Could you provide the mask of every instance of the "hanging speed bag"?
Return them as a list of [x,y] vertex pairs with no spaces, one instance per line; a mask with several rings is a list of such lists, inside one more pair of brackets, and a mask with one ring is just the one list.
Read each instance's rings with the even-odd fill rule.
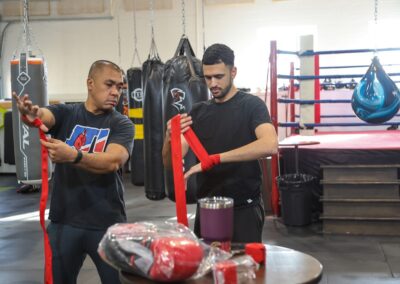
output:
[[159,200],[165,198],[164,177],[163,171],[164,171],[162,156],[163,136],[162,105],[162,77],[164,65],[159,59],[149,59],[143,63],[143,89],[144,95],[143,112],[144,134],[144,162],[145,166],[144,175],[144,181],[146,197],[151,200]]
[[128,88],[129,99],[128,101],[129,111],[128,113],[130,118],[134,124],[135,128],[134,146],[133,148],[130,163],[131,161],[131,180],[132,184],[137,185],[144,185],[144,164],[143,141],[144,137],[143,124],[143,102],[142,79],[142,73],[141,68],[131,68],[127,70]]
[[374,57],[368,70],[354,90],[351,103],[354,112],[360,119],[369,123],[379,124],[388,121],[398,112],[400,105],[399,90],[395,84],[386,73],[380,63],[378,57]]
[[[164,86],[163,90],[164,104],[164,124],[176,114],[183,113],[189,113],[195,103],[208,100],[209,96],[207,86],[203,78],[202,67],[201,61],[196,58],[188,39],[182,36],[174,57],[166,63],[163,80]],[[197,202],[197,190],[196,175],[192,175],[187,182],[186,199],[188,204]],[[175,201],[173,175],[172,170],[165,170],[167,195],[171,200]],[[184,159],[184,171],[188,170],[198,162],[193,152],[189,150]]]
[[[27,184],[41,184],[41,145],[39,137],[39,132],[37,128],[31,128],[23,123],[15,101],[12,101],[12,116],[15,160],[16,164],[16,172],[18,181]],[[46,80],[44,64],[44,60],[40,58],[27,57],[25,53],[21,53],[19,59],[15,59],[11,61],[11,82],[12,92],[14,92],[20,97],[27,94],[34,105],[44,106],[48,104],[46,85]],[[52,172],[49,171],[49,178]]]

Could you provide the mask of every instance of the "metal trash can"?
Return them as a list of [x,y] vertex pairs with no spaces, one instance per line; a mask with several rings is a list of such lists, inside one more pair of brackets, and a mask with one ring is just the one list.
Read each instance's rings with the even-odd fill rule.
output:
[[312,220],[312,188],[315,181],[315,177],[307,174],[285,174],[287,175],[278,176],[277,179],[281,200],[281,211],[284,224],[290,226],[304,226],[310,224]]

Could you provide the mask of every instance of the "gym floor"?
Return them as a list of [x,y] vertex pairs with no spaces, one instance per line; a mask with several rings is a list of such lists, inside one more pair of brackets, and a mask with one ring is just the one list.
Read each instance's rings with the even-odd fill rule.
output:
[[[355,283],[359,284],[372,283],[400,283],[400,237],[378,237],[335,235],[325,235],[321,233],[322,226],[319,222],[307,227],[286,227],[279,218],[267,216],[264,230],[263,239],[265,243],[287,247],[306,253],[318,259],[324,265],[323,276],[320,283],[327,284]],[[43,237],[39,222],[38,213],[28,214],[38,210],[40,193],[20,194],[16,193],[17,182],[15,176],[2,174],[0,179],[0,283],[15,284],[36,284],[43,283]],[[128,217],[129,222],[148,220],[165,220],[174,217],[175,213],[174,203],[166,199],[159,201],[150,201],[145,197],[143,187],[132,186],[128,175],[125,179],[126,190],[125,194]],[[96,284],[100,283],[96,270],[90,259],[87,257],[78,279],[79,284]],[[193,215],[195,205],[188,205],[188,212]]]

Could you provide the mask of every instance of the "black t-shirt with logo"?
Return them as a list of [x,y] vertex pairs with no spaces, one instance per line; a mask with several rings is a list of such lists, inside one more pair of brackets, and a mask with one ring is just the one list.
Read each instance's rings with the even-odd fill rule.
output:
[[[52,192],[49,218],[54,222],[56,222],[87,229],[98,229],[103,230],[118,222],[126,222],[126,218],[121,171],[104,174],[96,174],[67,163],[55,164],[54,176],[52,182]],[[76,104],[66,104],[52,105],[47,107],[53,114],[55,118],[55,125],[49,132],[52,137],[60,140],[82,151],[91,153],[104,152],[109,144],[116,143],[125,147],[131,154],[134,134],[134,126],[129,119],[114,110],[108,113],[97,115],[87,111],[83,103]]]

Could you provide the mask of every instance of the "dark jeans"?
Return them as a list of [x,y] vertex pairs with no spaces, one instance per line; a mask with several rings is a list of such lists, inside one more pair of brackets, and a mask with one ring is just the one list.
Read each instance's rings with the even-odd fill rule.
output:
[[[264,211],[262,200],[260,200],[249,206],[234,208],[233,230],[233,234],[232,243],[241,243],[262,242],[262,233],[264,224],[264,220],[265,216]],[[200,222],[199,205],[197,205],[194,229],[195,234],[199,237],[201,237],[200,230]]]
[[109,284],[120,283],[118,271],[102,260],[97,252],[98,245],[105,233],[105,231],[99,230],[89,230],[51,222],[46,229],[48,233],[52,250],[53,270],[53,282],[59,284],[73,284],[77,283],[78,274],[87,255],[89,255],[93,261],[96,267],[103,284]]

